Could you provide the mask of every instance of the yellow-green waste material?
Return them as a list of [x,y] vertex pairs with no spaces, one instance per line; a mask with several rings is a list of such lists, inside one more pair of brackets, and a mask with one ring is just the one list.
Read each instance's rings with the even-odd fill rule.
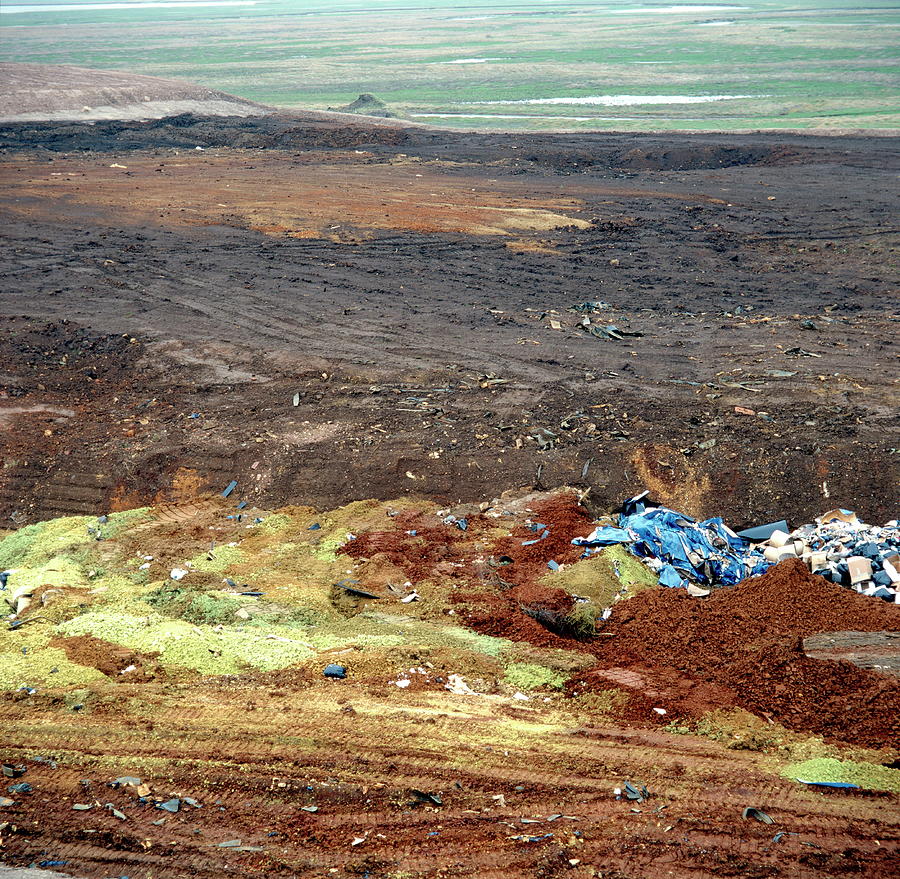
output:
[[96,518],[79,516],[74,516],[55,519],[23,527],[5,537],[0,543],[0,570],[40,565],[44,564],[57,555],[70,552],[77,547],[85,545],[94,540],[86,528],[96,526]]
[[854,784],[864,789],[886,791],[900,793],[900,770],[872,763],[839,760],[834,758],[816,758],[792,764],[783,769],[781,774],[789,778],[810,782],[832,782]]
[[105,524],[94,526],[99,527],[104,540],[113,537],[134,526],[152,519],[152,512],[150,507],[143,507],[110,514]]
[[268,671],[287,667],[315,655],[312,647],[298,639],[296,630],[273,627],[264,632],[257,628],[217,628],[193,625],[185,621],[168,619],[156,614],[140,617],[132,615],[94,612],[84,614],[60,626],[60,633],[69,636],[90,635],[143,652],[159,652],[159,662],[165,667],[188,668],[204,674],[225,674],[236,673],[249,666]]
[[190,567],[195,570],[206,572],[222,573],[232,566],[243,562],[245,558],[244,552],[237,546],[225,545],[213,548],[210,552],[201,554],[190,560]]
[[19,648],[13,652],[0,653],[0,690],[16,690],[24,686],[31,687],[46,686],[55,688],[87,683],[106,677],[103,673],[94,668],[76,664],[70,661],[63,650],[58,648],[42,647],[35,650],[30,649],[24,655]]
[[566,676],[540,665],[529,663],[510,663],[505,670],[505,680],[507,684],[519,690],[531,691],[543,687],[560,688],[566,680]]
[[644,589],[658,585],[658,576],[620,545],[605,548],[586,559],[580,560],[558,572],[546,574],[541,581],[544,585],[561,588],[574,595],[587,598],[597,607],[602,609],[611,605],[616,595],[623,598],[631,597]]

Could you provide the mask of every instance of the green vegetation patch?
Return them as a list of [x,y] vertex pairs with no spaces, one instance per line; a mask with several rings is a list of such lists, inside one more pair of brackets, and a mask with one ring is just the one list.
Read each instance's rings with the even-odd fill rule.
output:
[[900,794],[900,770],[872,763],[841,760],[824,757],[791,764],[782,770],[781,774],[789,778],[806,781],[847,783],[857,785],[863,789],[889,791]]
[[189,563],[190,567],[195,570],[205,572],[220,573],[224,572],[234,565],[242,563],[245,559],[245,554],[239,546],[224,545],[216,548],[207,553],[203,553],[191,559]]
[[562,588],[571,594],[590,599],[591,604],[602,609],[611,606],[617,595],[627,598],[658,584],[658,576],[620,545],[605,548],[586,559],[580,560],[558,572],[545,575],[541,581],[544,585]]

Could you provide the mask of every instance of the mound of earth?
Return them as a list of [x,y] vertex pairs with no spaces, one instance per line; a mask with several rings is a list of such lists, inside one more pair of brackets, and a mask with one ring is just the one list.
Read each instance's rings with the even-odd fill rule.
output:
[[[900,630],[900,615],[896,607],[855,594],[810,573],[799,559],[780,563],[762,575],[698,602],[680,590],[649,590],[616,606],[606,631],[609,640],[597,651],[601,666],[572,685],[574,692],[583,687],[607,689],[612,685],[625,686],[667,712],[662,717],[691,714],[712,708],[735,705],[792,728],[829,736],[838,735],[866,745],[900,741],[900,681],[842,660],[837,662],[808,657],[803,651],[803,637],[845,629],[860,632],[891,632]],[[646,717],[651,709],[633,703],[633,708]],[[710,697],[696,704],[698,692],[705,692]]]
[[380,100],[370,93],[363,93],[356,99],[350,103],[342,107],[336,108],[329,108],[337,112],[348,113],[385,118],[399,118],[399,114],[393,112]]
[[6,62],[0,64],[0,79],[5,85],[0,97],[0,121],[133,120],[156,119],[188,113],[216,116],[259,116],[272,112],[271,108],[222,92],[185,82],[118,71],[98,70],[68,65],[51,65]]

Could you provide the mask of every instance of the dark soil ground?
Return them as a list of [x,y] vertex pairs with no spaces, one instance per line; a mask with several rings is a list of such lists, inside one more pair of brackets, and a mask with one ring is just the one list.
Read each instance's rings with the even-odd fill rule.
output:
[[[3,419],[0,509],[17,520],[174,498],[236,479],[252,481],[257,499],[271,506],[291,499],[331,506],[353,498],[414,492],[451,501],[480,499],[515,485],[585,483],[599,508],[643,488],[693,514],[723,513],[735,525],[785,516],[797,522],[840,503],[875,521],[892,515],[896,477],[896,171],[899,164],[894,140],[795,136],[479,136],[279,117],[227,120],[180,118],[147,123],[17,124],[0,129],[5,272],[0,293]],[[582,332],[570,307],[590,299],[609,303],[592,319],[643,335],[608,341]]]
[[[289,501],[328,509],[356,498],[422,495],[447,505],[486,500],[509,488],[576,484],[596,512],[642,489],[692,515],[722,514],[734,527],[786,516],[794,525],[839,504],[874,522],[897,515],[897,152],[892,140],[787,136],[484,136],[287,117],[219,121],[184,117],[151,123],[21,124],[0,128],[0,199],[6,242],[0,304],[0,511],[9,527],[56,515],[158,503],[173,511],[172,542],[190,531],[197,498],[237,478],[239,497],[266,509]],[[653,589],[617,606],[604,636],[577,642],[540,622],[569,608],[573,598],[541,582],[548,553],[569,564],[578,553],[568,532],[587,533],[589,511],[547,507],[554,533],[529,553],[518,530],[493,549],[515,555],[499,587],[456,546],[464,532],[399,516],[387,530],[362,534],[351,551],[397,567],[413,580],[459,575],[454,620],[525,643],[591,653],[597,663],[571,676],[558,703],[369,685],[363,680],[327,681],[305,669],[180,680],[157,676],[154,657],[108,648],[94,638],[66,639],[66,654],[114,673],[84,695],[14,692],[2,699],[4,762],[25,767],[33,787],[0,814],[0,857],[14,866],[44,863],[87,876],[631,877],[897,875],[897,796],[815,791],[777,774],[785,760],[804,757],[810,733],[880,749],[878,760],[895,761],[897,682],[877,671],[804,655],[803,635],[896,630],[896,609],[837,590],[789,565],[704,603]],[[738,705],[756,733],[708,738],[671,734],[660,727]],[[614,798],[626,779],[651,788],[644,803]],[[605,302],[590,318],[601,338],[583,331],[575,304]],[[615,692],[629,692],[635,717],[617,717],[610,704]],[[197,800],[173,815],[154,807],[170,795]],[[140,775],[147,794],[108,785],[120,775]],[[411,553],[403,535],[420,528],[426,550]],[[775,825],[740,817],[747,805],[765,810]],[[139,664],[142,677],[119,681],[121,664]],[[604,325],[642,335],[602,338]],[[470,541],[483,526],[474,507]]]

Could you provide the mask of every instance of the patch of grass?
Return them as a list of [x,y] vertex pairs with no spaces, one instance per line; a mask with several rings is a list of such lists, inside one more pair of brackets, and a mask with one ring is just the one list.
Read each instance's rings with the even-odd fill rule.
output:
[[236,546],[225,545],[214,548],[211,552],[199,554],[190,560],[190,565],[192,569],[203,572],[223,573],[233,566],[239,564],[245,560],[245,554],[240,547]]

